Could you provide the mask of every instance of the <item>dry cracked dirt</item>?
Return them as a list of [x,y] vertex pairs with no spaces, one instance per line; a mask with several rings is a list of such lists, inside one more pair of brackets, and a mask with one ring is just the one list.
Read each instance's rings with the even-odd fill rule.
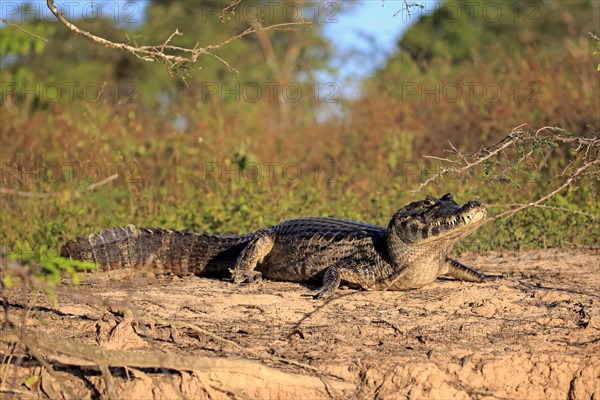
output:
[[0,343],[2,356],[0,398],[228,399],[404,399],[454,399],[600,399],[600,253],[599,249],[551,250],[460,256],[460,260],[487,273],[504,274],[506,278],[479,284],[442,279],[422,289],[402,292],[374,292],[341,290],[330,301],[317,301],[303,296],[311,287],[293,283],[263,281],[257,284],[237,286],[225,280],[196,277],[155,277],[128,270],[90,273],[81,284],[64,283],[54,302],[16,287],[5,292],[5,316],[28,331],[19,344],[14,341],[19,333],[4,327]]

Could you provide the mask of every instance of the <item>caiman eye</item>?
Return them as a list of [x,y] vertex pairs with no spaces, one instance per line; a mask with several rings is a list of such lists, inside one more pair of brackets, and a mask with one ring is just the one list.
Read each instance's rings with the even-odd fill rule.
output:
[[435,200],[438,200],[434,197],[430,195],[427,195],[424,201],[426,205],[435,205],[437,201]]
[[441,200],[454,201],[453,196],[449,193],[448,193],[443,196],[442,196]]

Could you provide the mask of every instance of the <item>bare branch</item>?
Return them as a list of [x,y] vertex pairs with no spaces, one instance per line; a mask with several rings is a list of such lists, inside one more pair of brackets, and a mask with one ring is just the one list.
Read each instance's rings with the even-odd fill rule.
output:
[[[504,156],[505,159],[497,163],[495,173],[486,180],[491,181],[505,178],[506,174],[524,161],[532,162],[534,154],[542,152],[542,160],[535,165],[533,169],[540,170],[553,152],[544,150],[553,148],[561,144],[568,144],[574,155],[560,173],[549,178],[549,183],[563,177],[563,181],[554,189],[545,194],[536,200],[529,203],[516,203],[496,207],[510,207],[510,209],[502,212],[480,223],[479,226],[516,213],[525,209],[538,207],[582,215],[594,220],[600,219],[599,217],[586,212],[547,205],[543,203],[570,187],[583,177],[600,175],[598,153],[600,149],[600,137],[584,137],[568,136],[563,129],[555,127],[544,127],[534,131],[524,131],[521,125],[513,129],[506,138],[493,146],[471,155],[464,155],[455,147],[451,143],[453,158],[426,157],[460,166],[446,166],[421,183],[416,192],[432,182],[450,173],[461,174],[489,161],[496,160]],[[506,152],[511,147],[518,148],[518,155],[515,160],[510,160]]]
[[[525,124],[515,127],[508,136],[492,147],[471,155],[464,155],[451,144],[453,154],[462,160],[462,166],[458,167],[445,167],[422,182],[417,189],[413,190],[413,194],[419,191],[429,184],[448,174],[461,174],[474,168],[499,155],[510,147],[515,145],[520,142],[526,142],[547,141],[556,143],[569,144],[574,143],[582,148],[586,148],[586,155],[591,147],[600,147],[600,139],[596,138],[574,137],[555,134],[554,132],[564,132],[564,129],[556,127],[543,127],[532,133],[521,129],[527,124]],[[532,150],[522,156],[510,166],[513,167],[532,154]],[[441,161],[445,161],[457,164],[457,160],[441,159]],[[436,158],[431,156],[425,156],[428,158]]]
[[458,163],[458,161],[440,157],[434,156],[424,155],[423,157],[427,159],[432,159],[445,162],[452,163]]
[[249,28],[241,33],[226,40],[216,45],[210,45],[205,48],[211,50],[218,49],[231,42],[240,38],[256,32],[259,30],[265,30],[288,31],[296,31],[298,28],[290,28],[290,26],[301,25],[308,25],[312,24],[311,22],[301,21],[299,22],[283,23],[271,25],[265,27],[255,28]]
[[[198,44],[192,48],[186,48],[167,44],[175,37],[183,34],[177,30],[160,45],[140,46],[123,43],[116,43],[83,30],[78,27],[69,21],[64,17],[63,12],[58,10],[54,3],[54,0],[47,0],[47,6],[57,19],[68,28],[76,34],[83,36],[106,47],[130,52],[139,58],[149,62],[162,61],[166,66],[170,74],[177,65],[184,63],[195,63],[200,55],[209,55],[224,63],[230,70],[238,72],[221,58],[212,53],[211,50],[216,50],[233,41],[245,36],[256,32],[259,30],[278,30],[280,31],[295,30],[289,26],[309,24],[311,22],[294,22],[277,24],[265,27],[255,28],[251,28],[218,44],[205,47],[198,47]],[[167,51],[183,53],[181,54],[168,54]]]
[[472,162],[466,161],[466,160],[464,155],[458,153],[459,156],[467,162],[465,165],[459,168],[444,168],[439,172],[431,176],[423,182],[420,185],[413,193],[420,191],[421,189],[437,179],[449,173],[462,173],[484,162],[498,154],[511,145],[516,141],[519,134],[523,132],[521,129],[525,124],[523,124],[513,129],[511,133],[484,156],[476,158],[476,160]]
[[[412,2],[409,4],[407,0],[403,1],[407,14],[407,15],[410,19],[412,17],[411,8],[415,8],[417,7],[421,9],[423,9],[425,5],[419,4],[421,3]],[[394,13],[393,17],[395,17],[402,12],[402,8],[395,13]],[[382,2],[382,7],[383,5],[383,0]]]
[[118,178],[118,173],[116,173],[106,178],[101,181],[91,184],[86,188],[85,187],[85,191],[90,191],[102,186]]
[[[34,198],[57,198],[62,197],[62,193],[44,192],[32,192],[16,190],[17,189],[1,188],[0,186],[0,194],[11,195],[15,195],[23,197]],[[85,192],[94,190],[118,178],[119,175],[116,173],[101,181],[93,183],[88,186],[80,192],[75,192],[78,193]]]
[[177,35],[177,36],[181,36],[183,34],[181,33],[180,33],[178,29],[176,29],[163,44],[161,47],[161,51],[164,51],[165,46],[171,41],[173,37]]
[[4,188],[0,188],[0,194],[11,195],[15,195],[23,197],[34,198],[50,198],[55,197],[53,198],[59,197],[59,193],[46,193],[34,192],[22,191],[14,189]]
[[231,4],[224,8],[223,8],[220,19],[221,19],[221,22],[225,22],[225,21],[230,19],[228,15],[234,15],[237,7],[242,1],[243,0],[233,0]]
[[12,26],[24,32],[29,35],[41,40],[47,43],[48,41],[47,39],[31,32],[19,25],[11,22],[3,18],[0,18],[0,21],[10,26]]
[[[579,168],[567,179],[557,188],[551,192],[543,196],[537,200],[533,202],[527,204],[523,204],[513,209],[505,211],[490,218],[485,220],[484,223],[487,223],[498,219],[503,217],[510,216],[520,211],[530,208],[534,207],[538,207],[545,201],[559,193],[568,187],[578,179],[585,174],[582,173],[588,169],[595,165],[600,164],[600,159],[597,159],[592,162],[586,163]],[[599,217],[594,217],[595,220]]]
[[[581,215],[586,217],[592,220],[600,220],[600,217],[589,213],[578,210],[562,207],[552,206],[541,204],[539,204],[535,207],[549,209],[555,211],[559,211],[571,213]],[[511,204],[501,204],[487,205],[488,208],[504,208],[525,207],[529,207],[529,204],[517,203],[513,203]]]

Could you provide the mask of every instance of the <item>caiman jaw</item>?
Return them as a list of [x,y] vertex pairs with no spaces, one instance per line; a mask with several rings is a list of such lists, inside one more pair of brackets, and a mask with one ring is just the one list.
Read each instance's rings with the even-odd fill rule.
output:
[[438,240],[454,240],[471,232],[486,215],[485,206],[478,202],[471,201],[462,206],[455,202],[450,194],[446,194],[439,199],[429,196],[424,200],[412,203],[397,212],[389,225],[403,242],[409,244],[422,244]]
[[[455,215],[432,223],[426,231],[427,233],[420,243],[424,243],[450,237],[461,237],[469,233],[479,225],[478,223],[486,218],[487,211],[483,205],[478,203],[477,204],[467,203],[465,206],[461,207],[457,214]],[[443,227],[444,229],[439,229]]]
[[433,226],[439,226],[444,225],[453,226],[459,228],[459,224],[464,226],[472,224],[480,221],[486,218],[486,210],[484,206],[480,204],[472,205],[468,204],[462,207],[456,215],[443,219],[436,221],[431,224]]

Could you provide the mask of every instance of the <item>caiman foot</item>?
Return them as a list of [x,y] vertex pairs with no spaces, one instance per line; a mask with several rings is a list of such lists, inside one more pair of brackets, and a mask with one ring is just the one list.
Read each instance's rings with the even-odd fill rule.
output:
[[476,282],[481,283],[486,280],[486,276],[478,271],[474,270],[459,262],[450,258],[446,258],[447,271],[446,274],[447,275],[462,281],[471,282]]
[[250,271],[235,269],[229,269],[232,275],[232,279],[233,283],[237,284],[248,283],[256,283],[262,281],[262,273],[258,271],[250,270]]
[[484,281],[492,281],[501,280],[507,278],[507,276],[503,274],[492,274],[494,275],[487,274],[483,274],[484,276]]
[[334,265],[326,270],[323,278],[323,282],[322,287],[318,289],[303,295],[306,296],[311,296],[315,299],[326,299],[331,297],[338,288],[340,284],[341,280],[342,273],[342,269],[341,265]]
[[463,264],[457,261],[450,258],[446,258],[447,269],[446,275],[450,276],[463,281],[472,282],[485,282],[499,280],[504,278],[507,276],[496,274],[490,275],[481,273],[475,270],[470,268]]
[[300,296],[307,297],[311,297],[314,299],[327,299],[331,297],[335,291],[335,289],[333,289],[333,290],[322,287],[322,288],[310,291],[311,292],[304,293]]

